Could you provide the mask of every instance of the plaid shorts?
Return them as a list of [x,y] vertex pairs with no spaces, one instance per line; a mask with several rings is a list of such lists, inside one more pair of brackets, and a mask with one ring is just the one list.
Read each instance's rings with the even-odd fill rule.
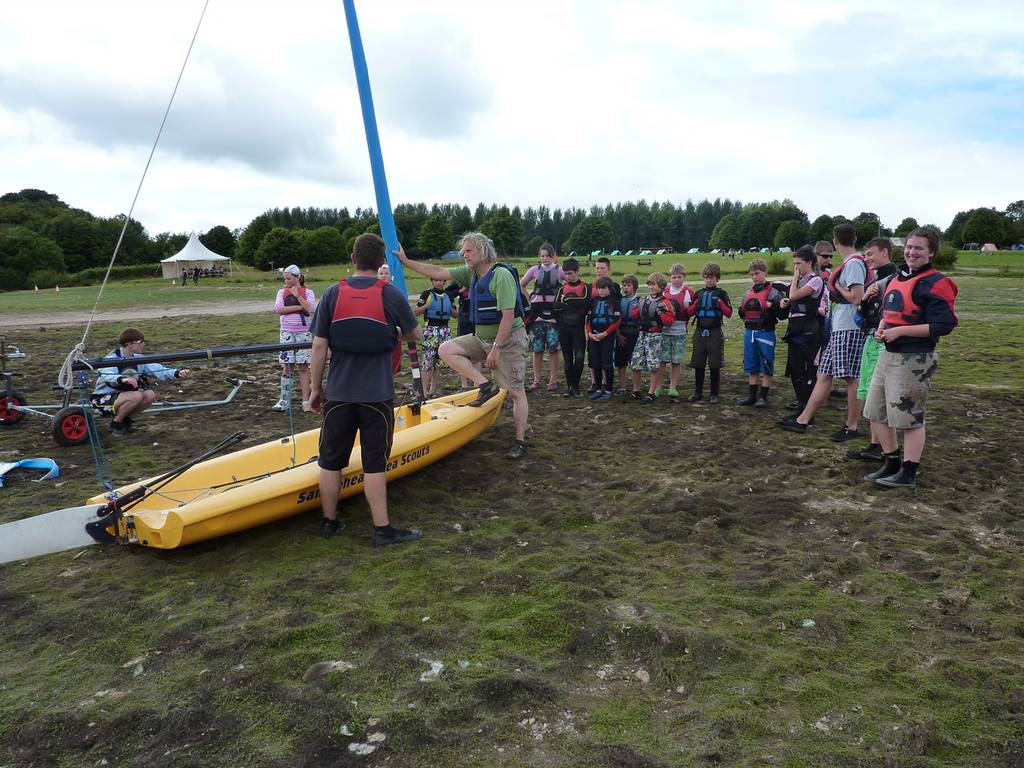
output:
[[662,334],[641,331],[632,355],[630,366],[633,370],[639,371],[654,372],[659,370],[661,365],[661,354]]
[[843,378],[859,378],[863,348],[867,337],[860,329],[854,330],[832,331],[819,366],[818,373],[824,375]]
[[440,367],[448,367],[439,358],[437,352],[440,345],[452,338],[451,331],[448,325],[428,325],[423,328],[422,350],[423,354],[423,371],[431,371],[436,364]]

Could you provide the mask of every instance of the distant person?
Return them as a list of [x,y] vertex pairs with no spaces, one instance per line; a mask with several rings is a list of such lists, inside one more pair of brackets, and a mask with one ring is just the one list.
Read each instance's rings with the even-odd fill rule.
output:
[[195,267],[192,272],[193,284],[194,286],[198,286],[200,277],[200,267]]
[[863,403],[857,399],[861,358],[866,336],[856,322],[856,311],[863,298],[865,288],[874,278],[863,257],[855,248],[856,231],[852,224],[844,223],[834,228],[834,242],[843,259],[842,263],[829,274],[828,288],[834,307],[830,315],[830,328],[828,341],[819,366],[815,387],[806,406],[798,415],[785,417],[776,423],[783,428],[798,433],[804,433],[816,413],[828,398],[834,377],[844,378],[847,383],[847,411],[845,423],[831,439],[838,443],[858,437],[858,424]]
[[775,328],[778,322],[786,313],[783,304],[784,297],[767,278],[767,264],[762,258],[753,259],[747,269],[753,284],[740,302],[739,313],[744,325],[743,368],[748,377],[748,396],[738,401],[738,405],[764,408],[768,407],[768,398],[774,382],[774,371],[776,351],[776,337]]
[[607,401],[611,399],[614,389],[614,352],[617,332],[621,321],[620,300],[612,296],[613,281],[609,276],[602,276],[595,281],[586,323],[586,333],[588,341],[588,362],[599,387],[590,395],[590,399]]
[[519,281],[524,290],[531,282],[535,285],[529,297],[532,320],[529,331],[533,361],[533,380],[527,391],[537,391],[541,386],[541,377],[544,365],[544,351],[549,353],[549,380],[547,386],[548,391],[555,392],[558,387],[558,373],[560,350],[559,335],[553,309],[556,294],[561,283],[565,278],[564,270],[556,263],[556,251],[550,243],[543,243],[538,250],[539,263],[530,267]]
[[[400,338],[392,354],[392,370],[394,374],[398,374],[401,370],[402,354],[402,342]],[[377,271],[378,279],[383,281],[389,284],[393,284],[393,278],[389,266],[386,262],[381,265]]]
[[190,277],[190,271],[186,268],[182,266],[180,275],[180,279],[182,287],[187,287]]
[[[650,404],[655,403],[659,395],[662,379],[663,366],[661,355],[663,330],[674,322],[675,310],[672,304],[664,299],[663,294],[669,282],[662,272],[651,273],[646,282],[648,295],[641,297],[632,311],[639,324],[639,334],[630,363],[632,384],[631,399]],[[646,396],[642,390],[642,375],[646,372],[651,374]]]
[[817,271],[822,278],[827,281],[832,270],[832,260],[834,252],[834,247],[832,242],[824,240],[818,240],[814,247]]
[[675,318],[670,326],[665,327],[662,332],[661,349],[661,360],[663,364],[662,380],[664,381],[665,367],[668,373],[668,395],[672,403],[678,402],[678,382],[686,350],[689,309],[695,298],[694,291],[685,285],[686,273],[683,263],[675,263],[670,268],[670,282],[662,296],[671,303],[675,311]]
[[617,335],[615,354],[615,364],[617,371],[617,395],[626,395],[627,373],[640,331],[640,321],[634,311],[641,298],[637,295],[639,284],[636,275],[629,274],[624,276],[621,283],[622,297],[620,301],[620,314],[621,320]]
[[[304,286],[300,268],[293,264],[283,270],[284,287],[277,292],[274,309],[279,316],[279,338],[281,344],[302,343],[312,343],[311,323],[310,318],[317,307],[314,291]],[[300,349],[279,352],[279,360],[282,366],[282,375],[280,381],[280,398],[270,410],[281,412],[289,411],[293,397],[294,374],[298,373],[302,398],[302,411],[310,412],[310,371],[311,349]]]
[[694,319],[695,327],[690,364],[695,370],[694,392],[686,399],[692,403],[700,401],[703,397],[706,367],[710,371],[710,390],[709,403],[716,404],[720,401],[721,370],[724,365],[724,339],[723,320],[733,315],[728,293],[717,285],[721,275],[721,267],[716,263],[707,263],[702,270],[705,287],[697,291],[688,315]]
[[441,392],[440,379],[441,359],[437,356],[440,345],[452,338],[450,324],[453,313],[453,304],[450,295],[444,291],[444,279],[433,279],[431,288],[425,290],[420,294],[414,314],[418,316],[423,316],[425,320],[422,345],[423,357],[423,376],[425,395],[427,399],[437,397]]
[[787,372],[790,377],[795,397],[795,410],[802,411],[809,401],[817,375],[817,359],[821,344],[821,328],[818,311],[822,297],[826,292],[824,280],[814,271],[816,256],[813,246],[806,245],[799,248],[793,255],[793,274],[788,293],[779,304],[790,312],[784,341],[788,344]]
[[[432,279],[453,280],[468,289],[474,334],[456,338],[442,345],[439,351],[442,359],[457,373],[466,377],[479,387],[478,397],[468,405],[478,407],[499,393],[501,387],[505,387],[513,401],[514,442],[508,453],[508,458],[521,459],[526,455],[526,432],[528,425],[529,405],[525,389],[526,355],[529,344],[523,319],[524,305],[521,288],[512,269],[497,261],[497,253],[492,240],[480,232],[469,232],[462,236],[459,247],[465,262],[464,266],[449,268],[410,260],[401,248],[396,254],[405,266]],[[481,362],[494,372],[494,382],[490,382],[477,366]]]
[[[926,441],[926,406],[931,380],[938,366],[937,344],[941,336],[951,333],[958,323],[955,312],[956,284],[932,266],[932,260],[939,250],[939,238],[932,229],[925,227],[913,230],[907,237],[904,252],[905,267],[889,281],[883,297],[881,324],[875,334],[876,339],[885,344],[876,367],[868,395],[865,412],[881,442],[884,458],[882,468],[864,477],[884,487],[896,488],[915,487],[917,474]],[[904,447],[902,462],[899,453],[896,430],[902,430]]]
[[560,347],[562,352],[566,385],[565,398],[581,397],[580,382],[585,362],[586,344],[585,325],[591,297],[591,288],[579,278],[579,262],[574,257],[568,257],[564,263],[565,281],[559,288],[554,300],[553,311],[556,318]]
[[106,355],[103,360],[115,362],[116,366],[99,369],[96,387],[90,397],[90,402],[95,406],[111,406],[113,417],[109,430],[111,434],[119,436],[137,431],[131,416],[139,414],[155,402],[156,394],[150,387],[150,377],[164,381],[187,378],[191,374],[188,368],[169,368],[157,363],[134,364],[130,358],[144,355],[145,339],[141,331],[130,327],[121,333],[118,340],[119,347]]
[[[343,468],[347,468],[357,434],[360,442],[364,491],[374,526],[373,541],[378,547],[415,541],[423,536],[420,530],[393,527],[388,514],[386,469],[392,446],[394,427],[394,383],[390,359],[399,337],[412,341],[423,337],[406,296],[388,283],[377,278],[377,271],[385,256],[385,242],[375,234],[366,233],[356,237],[351,258],[355,266],[354,276],[340,280],[326,289],[313,328],[311,407],[323,416],[318,453],[320,498],[324,517],[320,534],[328,539],[343,528],[336,515]],[[326,385],[322,384],[328,350],[332,351]]]

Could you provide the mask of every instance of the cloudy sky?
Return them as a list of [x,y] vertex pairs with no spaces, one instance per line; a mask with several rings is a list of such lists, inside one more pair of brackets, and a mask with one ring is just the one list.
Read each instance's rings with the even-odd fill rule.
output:
[[[752,202],[790,197],[811,215],[876,211],[890,227],[909,216],[946,226],[957,210],[983,205],[1001,208],[1024,195],[1024,20],[1020,0],[960,2],[679,0],[496,2],[357,0],[393,202],[492,202],[560,207],[634,199],[682,201],[720,196]],[[134,216],[152,233],[241,226],[273,206],[375,206],[341,0],[211,0]],[[5,3],[0,44],[0,192],[39,187],[100,216],[127,211],[200,13],[204,0],[63,0]]]

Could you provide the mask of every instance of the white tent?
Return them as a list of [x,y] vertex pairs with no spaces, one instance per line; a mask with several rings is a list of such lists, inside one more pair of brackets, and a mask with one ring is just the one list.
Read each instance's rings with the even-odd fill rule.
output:
[[183,269],[191,269],[195,267],[205,270],[211,269],[215,263],[228,262],[229,272],[231,267],[230,258],[216,254],[201,243],[197,235],[193,232],[185,246],[176,254],[166,259],[161,260],[163,277],[172,279],[180,276]]

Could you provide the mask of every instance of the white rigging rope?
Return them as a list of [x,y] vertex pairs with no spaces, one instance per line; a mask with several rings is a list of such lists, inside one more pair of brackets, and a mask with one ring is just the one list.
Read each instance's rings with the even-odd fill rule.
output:
[[73,364],[84,359],[85,346],[99,307],[103,293],[132,217],[133,212],[172,106],[210,1],[205,0],[203,7],[158,130],[131,204],[118,238],[81,340],[69,353],[59,373],[58,384],[63,390],[70,390],[74,383]]

